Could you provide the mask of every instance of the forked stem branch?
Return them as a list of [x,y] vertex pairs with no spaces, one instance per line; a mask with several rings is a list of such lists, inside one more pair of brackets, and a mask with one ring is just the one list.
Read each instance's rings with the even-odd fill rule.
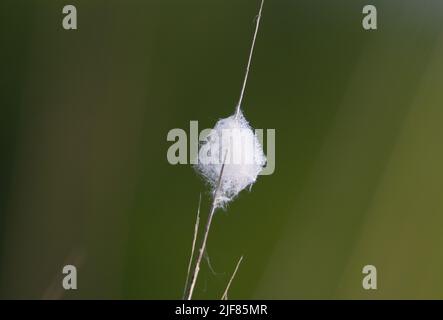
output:
[[202,242],[191,278],[191,280],[189,289],[188,294],[186,298],[187,300],[191,300],[197,279],[200,269],[200,265],[205,251],[209,232],[211,225],[213,216],[218,206],[218,202],[219,192],[222,182],[222,177],[225,165],[227,153],[226,153],[224,158],[219,177],[216,189],[214,193],[211,207],[207,222],[205,228]]

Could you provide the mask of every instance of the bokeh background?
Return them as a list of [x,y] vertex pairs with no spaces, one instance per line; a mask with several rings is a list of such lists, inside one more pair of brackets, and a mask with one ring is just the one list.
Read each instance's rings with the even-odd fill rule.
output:
[[[189,120],[198,120],[201,129],[213,126],[218,119],[232,114],[239,94],[259,0],[96,0],[92,1],[2,0],[0,4],[1,62],[0,129],[0,298],[131,299],[178,299],[182,294],[199,196],[201,192],[203,223],[210,205],[208,190],[189,165],[172,166],[166,160],[168,130],[176,127],[189,131]],[[213,271],[205,261],[194,297],[204,299],[219,299],[240,255],[245,257],[230,291],[230,298],[303,299],[313,298],[330,299],[443,298],[443,149],[443,1],[370,0],[266,0],[243,109],[254,128],[276,128],[276,169],[273,175],[260,177],[250,193],[245,191],[224,211],[216,213],[208,243],[208,253]],[[70,263],[78,266],[78,290],[65,292],[60,289],[63,265]],[[361,27],[362,7],[370,3],[378,8],[378,31],[366,31]],[[62,7],[68,3],[78,7],[78,31],[62,30]],[[362,268],[371,263],[378,269],[378,291],[362,290]]]

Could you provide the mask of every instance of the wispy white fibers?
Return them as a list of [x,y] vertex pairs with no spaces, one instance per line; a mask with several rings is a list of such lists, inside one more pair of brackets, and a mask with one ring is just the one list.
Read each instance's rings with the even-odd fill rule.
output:
[[[217,191],[214,195],[217,207],[223,207],[234,198],[244,189],[253,184],[256,180],[258,175],[266,163],[266,158],[263,151],[263,148],[256,135],[241,111],[238,114],[219,120],[203,142],[201,143],[196,170],[206,179],[214,193]],[[220,180],[220,174],[224,162],[223,174]]]

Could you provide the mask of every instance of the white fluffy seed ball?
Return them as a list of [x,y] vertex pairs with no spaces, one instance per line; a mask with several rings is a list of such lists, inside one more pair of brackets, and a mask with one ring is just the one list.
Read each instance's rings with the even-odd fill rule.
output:
[[[209,133],[206,138],[200,145],[198,157],[198,163],[195,167],[197,171],[206,179],[214,193],[215,201],[217,207],[223,207],[237,196],[239,192],[255,183],[258,175],[266,163],[266,158],[261,144],[242,112],[241,111],[237,114],[224,119],[220,119]],[[225,163],[221,180],[220,181],[220,186],[217,191],[220,175],[223,163]]]

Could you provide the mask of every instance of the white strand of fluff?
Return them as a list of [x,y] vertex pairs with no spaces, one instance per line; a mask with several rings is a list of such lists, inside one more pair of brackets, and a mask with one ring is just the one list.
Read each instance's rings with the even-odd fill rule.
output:
[[[198,157],[198,163],[195,167],[196,171],[203,176],[211,188],[214,197],[215,207],[219,207],[223,208],[239,194],[244,189],[254,184],[260,172],[266,164],[266,158],[263,151],[263,148],[256,135],[241,111],[227,118],[220,119],[200,146]],[[223,162],[224,164],[223,173],[220,179]]]

